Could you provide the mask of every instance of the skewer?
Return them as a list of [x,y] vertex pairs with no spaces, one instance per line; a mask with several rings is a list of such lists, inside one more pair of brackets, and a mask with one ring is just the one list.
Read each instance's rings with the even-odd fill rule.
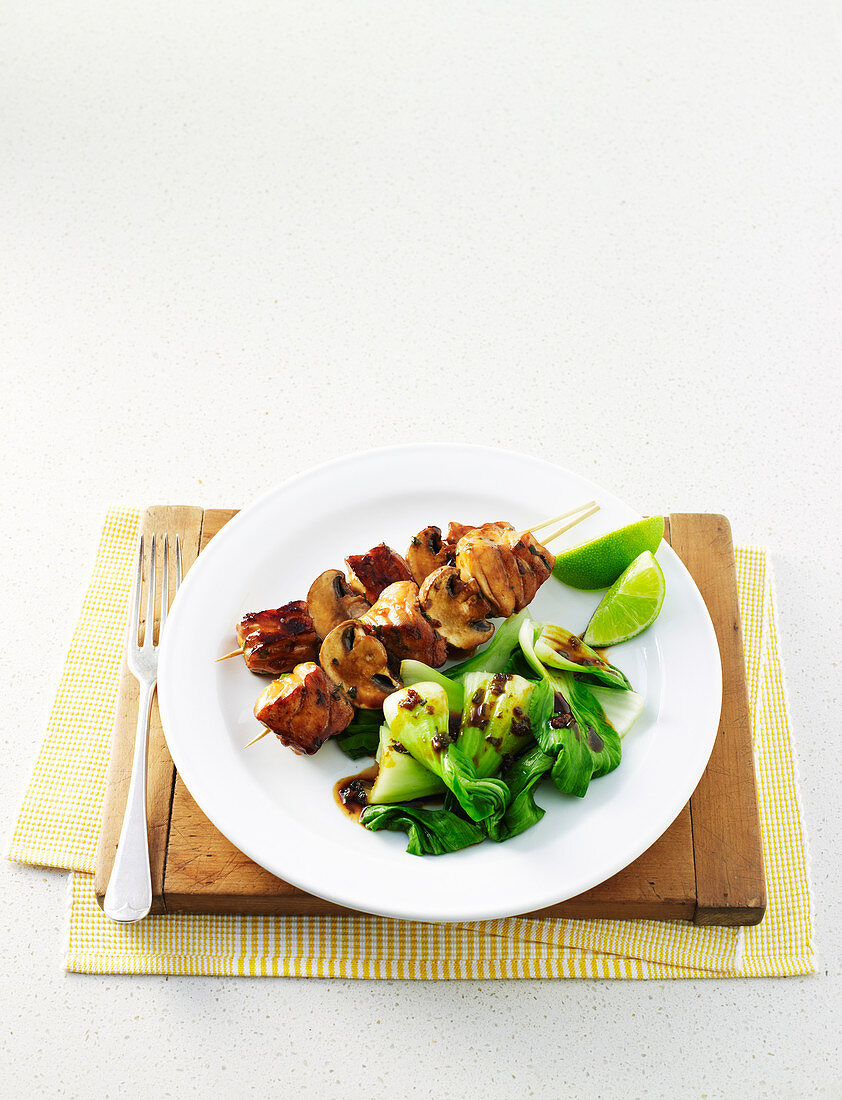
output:
[[243,650],[238,648],[231,652],[216,659],[215,658],[215,663],[222,661],[227,660],[236,656],[240,656],[243,654]]
[[266,728],[259,734],[243,747],[249,747],[269,734],[271,731],[270,729]]
[[542,543],[546,545],[587,518],[599,511],[600,507],[597,503],[590,509],[570,522],[564,525],[546,537],[542,538]]
[[[568,523],[559,528],[541,541],[546,544],[572,528],[585,519],[599,511],[600,507],[595,501],[591,500],[532,526],[519,533],[519,535],[531,534],[554,523],[571,517],[575,517]],[[215,659],[214,664],[243,655],[244,649],[237,648],[232,651]],[[267,734],[267,730],[248,745],[253,744]]]
[[531,526],[528,530],[534,533],[542,528],[547,527],[554,523],[568,518],[575,515],[592,506],[596,503],[593,499],[558,515]]

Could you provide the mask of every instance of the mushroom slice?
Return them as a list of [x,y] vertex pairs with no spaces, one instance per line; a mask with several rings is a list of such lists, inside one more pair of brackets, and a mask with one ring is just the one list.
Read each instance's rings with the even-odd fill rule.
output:
[[494,542],[477,534],[468,534],[459,540],[456,550],[456,565],[462,573],[473,578],[477,583],[482,594],[491,606],[492,614],[508,618],[518,606],[523,606],[524,585],[512,549],[503,542]]
[[385,543],[381,543],[362,555],[349,556],[345,561],[352,575],[350,579],[353,586],[357,586],[372,605],[384,589],[389,585],[397,581],[412,579],[412,574],[405,559]]
[[434,667],[441,667],[447,658],[447,647],[445,639],[439,635],[423,613],[419,603],[419,590],[414,581],[401,581],[389,585],[370,609],[359,621],[372,629],[385,648],[394,666],[404,659],[413,659]]
[[428,576],[419,592],[419,602],[423,613],[448,644],[457,650],[470,650],[491,639],[495,628],[488,620],[491,608],[474,579],[464,575],[455,566],[443,566]]
[[329,569],[320,574],[312,584],[308,593],[307,602],[317,636],[323,639],[340,623],[350,620],[357,619],[369,609],[370,604],[364,597],[350,587],[344,573],[335,569]]
[[278,608],[246,614],[236,626],[237,639],[244,656],[247,667],[253,672],[275,676],[290,671],[298,664],[315,658],[318,641],[306,601],[299,600],[290,602]]
[[339,687],[330,680],[315,662],[297,664],[293,670],[270,683],[259,696],[254,707],[255,717],[276,734],[279,740],[298,754],[312,755],[321,747],[325,740],[346,728],[353,716],[354,710],[343,695]]
[[386,697],[402,685],[390,675],[387,650],[381,641],[373,635],[370,628],[356,620],[350,620],[335,627],[323,641],[320,652],[320,663],[330,678],[340,686],[354,705],[364,709],[377,709],[381,707]]
[[453,564],[454,545],[443,540],[441,529],[436,526],[428,526],[413,537],[405,556],[415,582],[419,585],[435,570],[445,565]]

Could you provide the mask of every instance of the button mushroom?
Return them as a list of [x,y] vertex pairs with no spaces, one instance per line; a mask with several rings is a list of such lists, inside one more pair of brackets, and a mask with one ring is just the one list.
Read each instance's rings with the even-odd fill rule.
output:
[[487,618],[491,611],[490,605],[483,596],[476,581],[472,577],[462,574],[455,566],[443,566],[426,578],[419,592],[419,604],[424,615],[452,648],[460,650],[470,650],[493,637],[494,627]]
[[427,577],[438,568],[453,563],[454,544],[443,541],[441,529],[436,526],[428,526],[414,536],[407,551],[406,558],[414,580],[420,586]]
[[394,550],[382,542],[365,554],[346,557],[347,566],[352,575],[350,579],[352,586],[357,587],[372,605],[384,589],[394,582],[412,579],[412,575],[406,560]]
[[447,657],[447,645],[422,612],[419,602],[419,590],[414,581],[401,581],[389,585],[370,609],[359,621],[372,629],[385,648],[393,664],[397,664],[404,659],[415,659],[435,668],[443,665]]
[[510,547],[504,543],[492,541],[477,534],[466,534],[458,541],[456,551],[456,565],[463,574],[470,576],[476,581],[482,594],[491,606],[492,613],[504,617],[509,617],[517,607],[523,607],[524,587],[515,557]]
[[330,678],[340,686],[354,705],[364,709],[379,709],[386,697],[402,685],[390,675],[387,652],[382,642],[373,635],[370,628],[356,620],[350,620],[335,627],[323,641],[320,652],[320,663]]
[[344,697],[339,687],[330,680],[314,661],[297,664],[293,670],[270,683],[259,696],[254,707],[255,717],[276,734],[279,740],[298,754],[313,755],[328,738],[346,728],[355,711]]
[[350,588],[344,573],[335,569],[329,569],[320,574],[312,584],[308,592],[307,603],[317,635],[323,640],[340,623],[350,620],[357,619],[370,608],[369,600]]
[[278,608],[246,614],[236,626],[237,639],[244,656],[247,667],[253,672],[275,676],[291,670],[299,663],[315,659],[318,642],[312,620],[306,602],[299,600],[290,602]]

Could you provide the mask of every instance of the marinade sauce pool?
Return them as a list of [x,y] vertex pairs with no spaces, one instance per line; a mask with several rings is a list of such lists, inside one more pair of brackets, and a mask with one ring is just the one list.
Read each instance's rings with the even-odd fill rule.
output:
[[[361,771],[341,778],[333,785],[333,794],[334,800],[344,814],[351,819],[358,822],[362,812],[368,804],[368,798],[379,770],[376,763]],[[458,733],[461,716],[459,712],[450,712],[449,731],[452,739],[455,740]],[[441,796],[434,795],[411,801],[420,803],[434,802]]]
[[374,764],[358,773],[344,777],[335,783],[333,789],[334,799],[344,814],[354,820],[358,821],[362,811],[368,803],[368,796],[378,773],[378,765]]

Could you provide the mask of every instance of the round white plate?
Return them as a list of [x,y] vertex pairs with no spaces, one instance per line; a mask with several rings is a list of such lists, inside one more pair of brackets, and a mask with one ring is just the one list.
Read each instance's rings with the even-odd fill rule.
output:
[[[251,709],[267,679],[250,674],[241,660],[214,661],[235,646],[234,623],[246,612],[305,597],[313,577],[384,540],[403,553],[411,535],[427,525],[504,519],[521,528],[595,497],[602,509],[566,536],[571,545],[640,518],[630,507],[582,477],[531,457],[484,448],[445,444],[408,446],[374,451],[326,464],[277,487],[238,514],[214,539],[187,575],[173,606],[160,654],[158,690],[161,716],[172,759],[193,797],[214,825],[250,858],[299,888],[351,908],[399,918],[433,921],[475,920],[523,913],[575,896],[616,873],[648,848],[678,815],[702,775],[715,739],[721,702],[721,668],[714,630],[696,585],[670,547],[663,543],[657,554],[666,578],[666,597],[658,622],[641,636],[612,650],[611,657],[646,699],[645,710],[624,741],[622,764],[612,773],[593,782],[584,800],[560,795],[549,782],[540,786],[537,800],[548,812],[534,828],[502,845],[489,842],[438,858],[407,855],[404,834],[368,832],[344,816],[332,799],[333,782],[366,766],[348,760],[331,740],[313,757],[298,757],[270,736],[245,749],[260,729]],[[532,616],[582,632],[601,594],[574,591],[549,578],[531,605]]]

